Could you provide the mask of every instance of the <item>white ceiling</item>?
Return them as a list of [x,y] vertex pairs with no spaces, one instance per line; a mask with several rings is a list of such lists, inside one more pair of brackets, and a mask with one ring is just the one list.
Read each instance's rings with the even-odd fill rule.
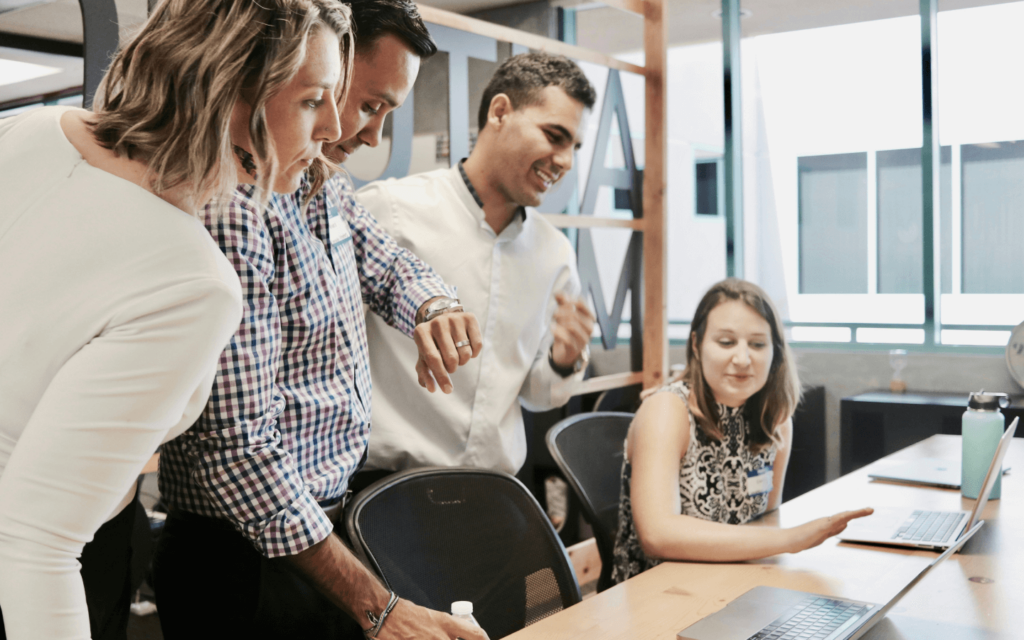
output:
[[[753,36],[915,15],[919,14],[919,0],[743,0],[742,5],[751,15],[741,20],[743,36]],[[642,20],[637,16],[606,7],[577,11],[577,42],[581,46],[611,54],[643,49]],[[721,0],[668,0],[668,37],[669,47],[721,40],[721,19],[712,14],[721,8]],[[1016,0],[940,0],[939,7],[941,11],[1008,3]],[[585,8],[597,4],[589,0],[553,0],[558,5],[569,7],[581,5]]]
[[[5,32],[78,43],[82,43],[82,26],[79,0],[34,0],[21,8],[3,12],[4,1],[0,0],[0,31]],[[146,0],[115,0],[122,37],[140,25],[148,16]],[[21,4],[23,0],[15,0],[15,4]]]
[[[743,7],[752,13],[742,21],[743,34],[749,36],[912,15],[919,11],[919,0],[744,0]],[[78,0],[0,0],[0,32],[5,32],[78,43],[82,43],[82,26]],[[593,8],[596,3],[591,0],[552,0],[554,4],[566,7],[577,7],[577,37],[579,45],[611,54],[642,49],[642,22],[638,16],[607,8]],[[712,12],[721,7],[720,0],[668,0],[668,29],[670,46],[721,40],[721,22]],[[67,87],[81,84],[81,60],[20,51],[17,59],[47,65],[63,64],[65,74],[0,87],[0,101],[53,91],[53,83],[70,82]],[[140,25],[147,15],[147,0],[115,0],[123,38]],[[433,0],[427,4],[462,13],[509,4],[507,0]],[[1012,0],[941,0],[940,10],[948,10],[1004,3]]]

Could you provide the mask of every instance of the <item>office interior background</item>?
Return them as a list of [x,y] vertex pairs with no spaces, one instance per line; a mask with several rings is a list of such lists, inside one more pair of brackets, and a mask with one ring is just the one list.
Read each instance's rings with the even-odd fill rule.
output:
[[[910,390],[961,393],[977,390],[1020,392],[1006,368],[1004,352],[1012,328],[1024,319],[1024,89],[1022,81],[1024,2],[944,0],[939,5],[937,40],[938,132],[941,147],[940,196],[934,222],[939,234],[935,259],[942,290],[935,303],[941,323],[933,334],[927,330],[923,289],[921,18],[917,0],[750,0],[743,3],[741,58],[743,206],[740,275],[765,287],[786,320],[804,384],[825,387],[827,478],[839,476],[840,398],[889,385],[891,348],[909,351],[904,377]],[[689,318],[706,287],[727,276],[723,156],[725,148],[721,3],[714,0],[669,0],[667,156],[668,310],[671,363],[683,362]],[[45,104],[82,104],[82,23],[77,0],[0,0],[0,118]],[[576,44],[643,65],[641,18],[600,4],[562,0],[505,5],[503,0],[441,0],[430,5]],[[410,174],[448,166],[452,159],[448,112],[449,54],[442,52],[424,64],[416,84]],[[608,166],[623,166],[622,135],[614,122],[607,149],[594,149],[609,70],[581,63],[599,93],[563,210],[576,215],[596,151]],[[631,232],[627,229],[595,229],[591,232],[605,301],[613,301]],[[644,167],[644,110],[642,78],[620,73],[636,168]],[[385,171],[391,151],[391,124],[380,147],[362,149],[347,164],[354,177],[369,181]],[[600,374],[629,370],[630,323],[618,326],[618,348],[605,352],[595,338],[595,366]],[[483,87],[498,62],[468,58],[470,145],[475,138],[476,110]],[[129,33],[147,17],[147,0],[116,0],[120,33]],[[594,215],[630,218],[633,214],[611,186],[600,188]]]

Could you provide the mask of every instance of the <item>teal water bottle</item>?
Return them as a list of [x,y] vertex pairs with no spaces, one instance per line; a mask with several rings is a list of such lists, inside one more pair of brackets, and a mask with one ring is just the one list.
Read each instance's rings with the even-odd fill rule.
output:
[[[1005,428],[1005,420],[999,408],[1009,406],[1009,397],[1002,393],[987,393],[983,392],[971,393],[967,410],[962,417],[962,467],[961,492],[963,497],[977,499]],[[1001,492],[1001,470],[990,495],[990,499],[999,499]]]

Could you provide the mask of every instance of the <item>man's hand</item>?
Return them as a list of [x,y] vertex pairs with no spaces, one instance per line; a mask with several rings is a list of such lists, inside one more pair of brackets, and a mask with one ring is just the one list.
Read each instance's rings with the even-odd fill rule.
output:
[[413,336],[419,352],[419,357],[415,367],[419,383],[431,393],[435,392],[435,380],[445,394],[452,393],[452,385],[448,374],[454,373],[457,368],[466,364],[470,358],[478,356],[482,348],[482,338],[477,320],[472,313],[460,312],[453,312],[440,315],[429,321],[423,322],[416,326]]
[[[324,540],[293,556],[285,556],[271,561],[286,563],[333,603],[349,615],[365,630],[373,626],[365,612],[371,611],[379,615],[390,601],[389,593],[380,582],[345,546],[337,535],[331,534]],[[480,629],[446,614],[424,608],[402,599],[394,607],[385,620],[377,637],[381,640],[454,640],[459,637],[465,640],[488,640],[487,635]]]
[[582,298],[574,298],[564,293],[556,293],[556,300],[559,306],[554,314],[551,328],[554,339],[551,354],[553,362],[561,368],[571,368],[577,360],[584,349],[590,342],[594,324],[594,316]]
[[458,638],[465,640],[488,640],[488,636],[482,629],[444,613],[424,608],[405,600],[400,600],[386,620],[377,637],[381,640],[454,640]]

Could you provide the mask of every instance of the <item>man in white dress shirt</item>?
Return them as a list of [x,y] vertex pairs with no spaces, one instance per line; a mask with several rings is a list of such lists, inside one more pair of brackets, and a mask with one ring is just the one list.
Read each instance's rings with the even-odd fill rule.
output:
[[459,300],[478,315],[485,347],[481,355],[451,374],[451,394],[424,394],[417,387],[433,388],[434,382],[422,366],[414,377],[407,363],[417,358],[415,344],[370,314],[366,318],[374,393],[372,406],[373,424],[367,469],[385,472],[428,466],[472,466],[516,473],[525,461],[527,448],[520,405],[535,411],[557,408],[568,402],[573,385],[583,376],[594,319],[581,294],[575,254],[568,238],[534,210],[554,184],[569,172],[584,129],[584,115],[594,106],[595,91],[577,65],[566,58],[544,53],[529,53],[511,57],[498,69],[485,91],[479,113],[479,137],[469,158],[448,169],[372,183],[358,192],[357,198],[401,246],[410,249],[458,289]]

